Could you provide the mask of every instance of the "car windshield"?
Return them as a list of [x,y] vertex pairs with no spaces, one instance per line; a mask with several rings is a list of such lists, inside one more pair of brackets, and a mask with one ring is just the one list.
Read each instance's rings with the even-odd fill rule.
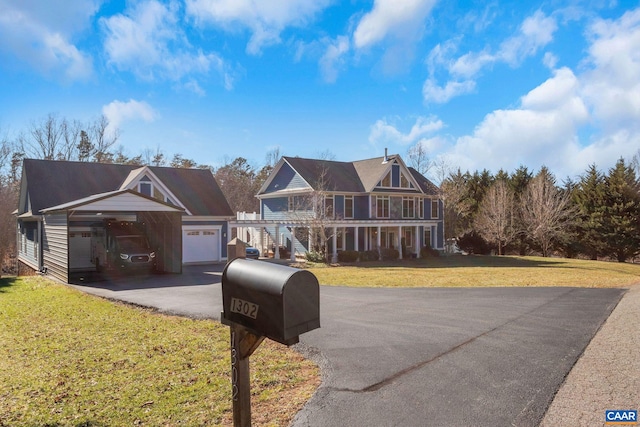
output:
[[144,236],[136,235],[130,235],[128,236],[118,236],[117,239],[121,252],[125,253],[138,252],[147,252],[149,248],[148,242]]

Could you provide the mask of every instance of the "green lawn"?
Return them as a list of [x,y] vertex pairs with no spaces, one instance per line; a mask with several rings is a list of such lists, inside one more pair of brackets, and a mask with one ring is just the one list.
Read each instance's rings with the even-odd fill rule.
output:
[[591,287],[623,287],[640,282],[640,264],[565,259],[557,258],[497,256],[449,256],[388,262],[363,262],[341,267],[319,266],[306,266],[309,270],[315,274],[321,284],[366,287],[459,287],[472,286],[476,287],[503,286],[568,286]]
[[[41,278],[0,279],[0,426],[41,426],[224,425],[231,424],[231,403],[229,329],[213,321],[178,318],[93,297]],[[251,358],[254,425],[286,425],[313,393],[319,383],[317,367],[287,347],[265,341]]]
[[[0,279],[0,427],[8,426],[231,425],[228,328],[212,321],[172,317],[90,296],[44,279],[34,278]],[[504,286],[557,286],[622,287],[640,283],[640,265],[534,257],[505,257],[455,256],[391,262],[369,262],[340,267],[308,266],[322,284],[381,287]],[[251,358],[254,425],[286,425],[319,386],[318,368],[291,350],[266,340]]]

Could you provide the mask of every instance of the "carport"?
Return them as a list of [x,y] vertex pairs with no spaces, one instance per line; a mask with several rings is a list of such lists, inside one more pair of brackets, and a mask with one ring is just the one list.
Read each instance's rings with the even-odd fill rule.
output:
[[169,273],[182,273],[182,239],[181,220],[183,209],[130,190],[120,190],[94,195],[42,210],[43,217],[42,228],[43,233],[41,263],[43,272],[67,284],[72,272],[96,270],[92,263],[90,247],[91,227],[107,218],[123,221],[131,221],[144,222],[148,239],[152,248],[156,249],[157,257],[157,271]]

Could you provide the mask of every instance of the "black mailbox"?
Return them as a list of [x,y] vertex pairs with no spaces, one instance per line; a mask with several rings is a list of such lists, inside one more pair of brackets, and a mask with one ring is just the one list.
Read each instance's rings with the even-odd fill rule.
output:
[[299,335],[320,327],[319,310],[319,285],[317,279],[311,272],[268,262],[239,258],[230,262],[224,270],[222,277],[223,311],[221,315],[221,322],[228,325],[241,325],[257,335],[262,335],[286,345],[296,344],[299,340]]

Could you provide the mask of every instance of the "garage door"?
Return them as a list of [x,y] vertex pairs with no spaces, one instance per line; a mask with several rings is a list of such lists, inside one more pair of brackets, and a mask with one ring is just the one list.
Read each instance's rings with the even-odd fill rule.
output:
[[69,259],[70,269],[75,270],[87,270],[95,267],[91,259],[91,233],[89,228],[75,228],[69,230]]
[[220,260],[219,251],[219,231],[214,229],[187,229],[183,231],[183,263],[200,263],[211,262]]

